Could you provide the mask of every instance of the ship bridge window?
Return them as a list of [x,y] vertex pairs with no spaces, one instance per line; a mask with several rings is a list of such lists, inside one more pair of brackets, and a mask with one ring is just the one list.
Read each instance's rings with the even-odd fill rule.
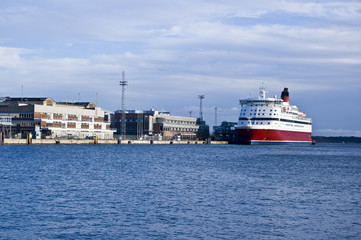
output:
[[272,109],[269,111],[274,111]]

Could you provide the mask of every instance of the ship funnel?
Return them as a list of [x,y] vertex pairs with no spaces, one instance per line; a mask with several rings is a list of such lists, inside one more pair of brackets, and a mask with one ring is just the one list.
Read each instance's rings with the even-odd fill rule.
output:
[[284,102],[289,102],[289,95],[288,88],[284,88],[283,92],[281,94],[281,98],[283,101]]

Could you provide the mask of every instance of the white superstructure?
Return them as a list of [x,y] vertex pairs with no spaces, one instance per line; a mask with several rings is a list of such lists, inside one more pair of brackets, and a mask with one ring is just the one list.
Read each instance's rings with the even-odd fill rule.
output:
[[242,138],[246,141],[266,141],[272,139],[272,141],[312,141],[310,140],[312,129],[312,121],[310,118],[306,118],[306,114],[298,109],[295,105],[290,105],[289,100],[288,90],[286,87],[282,93],[282,99],[266,97],[266,91],[263,85],[260,89],[259,98],[249,98],[240,100],[241,109],[238,123],[235,127]]

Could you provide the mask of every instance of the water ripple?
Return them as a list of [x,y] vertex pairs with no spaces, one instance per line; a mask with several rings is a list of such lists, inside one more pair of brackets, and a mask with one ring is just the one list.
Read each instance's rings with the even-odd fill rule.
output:
[[361,148],[357,145],[319,144],[308,147],[236,146],[232,145],[210,146],[206,145],[168,146],[103,145],[65,146],[0,146],[0,239],[178,239],[357,239],[361,234]]

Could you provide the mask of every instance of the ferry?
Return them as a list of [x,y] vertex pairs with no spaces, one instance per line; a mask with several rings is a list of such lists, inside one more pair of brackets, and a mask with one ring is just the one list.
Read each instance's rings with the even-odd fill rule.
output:
[[264,85],[261,86],[258,98],[248,98],[240,100],[241,109],[238,123],[235,127],[239,143],[244,144],[273,144],[278,145],[301,144],[312,144],[312,140],[311,136],[312,130],[312,119],[305,116],[307,114],[298,109],[295,105],[291,105],[289,101],[289,95],[288,88],[284,88],[280,99],[276,97],[272,98],[266,97],[266,91]]

